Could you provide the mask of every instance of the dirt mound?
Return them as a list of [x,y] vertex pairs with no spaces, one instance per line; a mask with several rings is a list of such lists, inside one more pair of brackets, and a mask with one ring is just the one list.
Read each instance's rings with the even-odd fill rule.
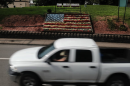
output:
[[34,16],[30,15],[32,16],[26,15],[22,16],[24,15],[15,15],[5,18],[2,22],[4,27],[5,26],[32,26],[39,25],[43,25],[44,21],[45,18],[39,15],[32,15]]
[[[95,33],[100,34],[117,34],[130,35],[130,29],[128,25],[129,24],[124,24],[128,29],[127,31],[121,31],[119,30],[119,26],[123,24],[122,20],[121,18],[120,21],[121,22],[116,22],[116,21],[118,18],[118,16],[109,16],[103,17],[97,16],[96,19],[98,21],[93,22],[93,26],[95,31]],[[110,30],[108,27],[107,19],[112,19],[115,24],[116,24],[116,28],[114,30]]]
[[[96,21],[98,22],[93,22],[93,26],[96,34],[117,34],[130,35],[130,27],[129,29],[127,24],[124,25],[128,28],[128,31],[121,31],[117,29],[116,29],[113,31],[108,28],[108,26],[107,21]],[[118,27],[119,27],[119,25],[121,24],[117,23]]]
[[44,23],[44,19],[46,18],[40,15],[11,15],[13,16],[6,17],[6,18],[2,20],[2,25],[0,25],[4,28],[1,30],[15,31],[33,31],[37,32],[35,31],[41,32],[43,30],[43,26],[37,27],[6,27],[9,26],[32,26],[43,25]]
[[[43,25],[44,23],[45,17],[44,17],[40,15],[14,15],[10,16],[2,20],[2,25],[1,23],[0,27],[2,27],[2,30],[15,31],[32,31],[39,32],[43,31],[43,26],[35,27],[5,27],[8,26],[30,26]],[[130,35],[130,29],[126,23],[125,26],[128,27],[128,31],[119,31],[119,29],[114,29],[116,30],[112,31],[108,28],[107,20],[106,22],[107,17],[97,17],[97,21],[95,21],[97,22],[93,21],[93,26],[96,34],[119,34]],[[122,22],[115,22],[118,27],[119,27],[120,24],[122,24]],[[116,16],[112,17],[115,18],[116,18]],[[110,18],[112,18],[111,16]]]
[[4,27],[3,31],[4,30],[13,31],[30,31],[39,32],[43,31],[43,27]]

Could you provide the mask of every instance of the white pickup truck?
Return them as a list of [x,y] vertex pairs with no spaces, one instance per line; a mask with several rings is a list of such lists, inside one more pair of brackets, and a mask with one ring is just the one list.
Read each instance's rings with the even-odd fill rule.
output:
[[39,86],[42,84],[50,83],[53,84],[57,83],[70,84],[75,84],[79,83],[81,84],[85,83],[108,86],[129,86],[130,76],[130,50],[128,49],[105,48],[99,48],[95,42],[91,39],[81,38],[64,38],[56,40],[54,43],[46,47],[37,47],[25,49],[18,51],[12,55],[9,61],[10,66],[9,71],[9,73],[13,81],[18,82],[19,82],[20,86]]

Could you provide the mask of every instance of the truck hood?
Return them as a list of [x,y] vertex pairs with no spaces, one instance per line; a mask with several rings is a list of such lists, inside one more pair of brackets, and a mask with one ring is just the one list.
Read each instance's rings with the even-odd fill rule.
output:
[[16,62],[21,61],[19,62],[24,61],[35,61],[39,60],[37,56],[38,52],[42,47],[36,47],[32,48],[29,48],[20,50],[16,52],[11,56],[9,61],[11,65],[12,62]]

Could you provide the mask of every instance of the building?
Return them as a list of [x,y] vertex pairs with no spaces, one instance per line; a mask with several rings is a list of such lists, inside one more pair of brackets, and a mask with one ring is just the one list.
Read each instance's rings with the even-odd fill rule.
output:
[[10,4],[8,4],[9,9],[10,8],[19,7],[31,7],[29,6],[36,4],[32,2],[34,1],[32,0],[14,0],[14,2]]

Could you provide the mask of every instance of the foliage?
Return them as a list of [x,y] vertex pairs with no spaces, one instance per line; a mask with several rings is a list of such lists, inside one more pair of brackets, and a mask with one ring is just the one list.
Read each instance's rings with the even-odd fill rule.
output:
[[114,1],[112,0],[90,0],[91,4],[95,3],[97,4],[101,3],[100,4],[110,5],[114,4]]
[[47,13],[52,13],[52,11],[53,10],[49,9],[48,8]]
[[5,7],[9,6],[7,5],[13,2],[13,0],[0,0],[0,5],[4,7]]
[[118,28],[122,31],[127,31],[127,27],[124,25],[120,25],[120,28]]
[[[43,5],[55,5],[55,3],[68,3],[70,2],[75,3],[79,3],[83,5],[85,2],[86,1],[89,3],[87,4],[93,4],[94,3],[99,4],[99,3],[103,5],[117,5],[118,4],[118,0],[46,0],[47,1],[46,4]],[[36,1],[46,1],[44,0],[34,0]],[[39,2],[37,3],[41,4]],[[55,1],[56,1],[57,2],[55,2]]]
[[97,21],[99,20],[95,17],[92,17],[92,21],[98,22]]
[[113,0],[108,0],[107,3],[109,5],[113,4],[114,3]]
[[114,20],[107,19],[108,26],[110,30],[114,30],[116,28],[116,24],[112,21]]
[[130,29],[130,18],[126,19],[125,20],[125,21],[128,25]]
[[1,27],[0,25],[0,30],[3,29],[2,25]]
[[100,3],[100,0],[90,0],[91,4],[95,3],[98,4]]
[[[102,4],[111,5],[117,3],[118,3],[118,0],[100,0],[101,5]],[[116,3],[114,3],[114,2],[115,2]]]
[[[11,15],[42,15],[46,14],[48,9],[51,9],[53,14],[54,12],[55,14],[55,6],[33,6],[35,7],[31,7],[15,8],[8,8],[0,9],[0,21],[4,18]],[[86,9],[83,4],[82,6],[81,4],[81,13],[91,14],[90,15],[92,16],[90,17],[99,16],[118,16],[118,6],[104,5],[87,5]],[[57,9],[56,13],[65,13],[66,11],[66,10],[70,12],[73,12],[73,14],[75,10],[77,14],[78,11],[79,13],[79,8],[78,10],[76,9],[72,10],[74,9]],[[130,18],[130,7],[125,8],[127,9],[126,12],[126,18]],[[122,6],[120,9],[120,17],[124,15],[124,9]]]
[[100,0],[94,0],[94,3],[99,4],[100,2]]
[[48,5],[52,3],[52,1],[50,0],[36,0],[33,2],[36,2],[36,6]]

